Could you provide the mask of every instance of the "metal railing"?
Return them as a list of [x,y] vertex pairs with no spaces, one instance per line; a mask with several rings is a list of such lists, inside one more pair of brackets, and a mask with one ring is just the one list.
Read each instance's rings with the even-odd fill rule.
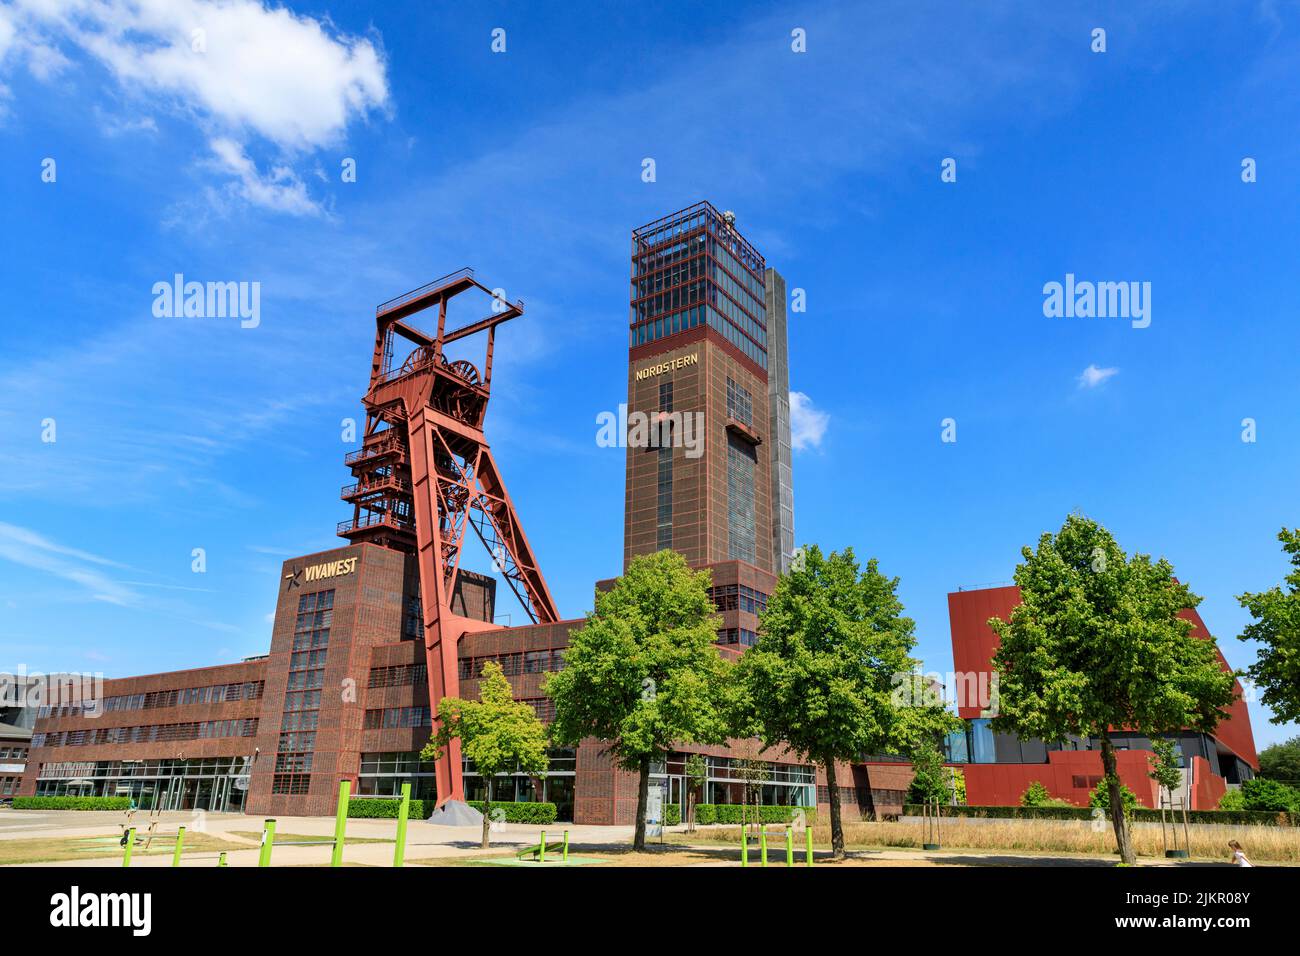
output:
[[390,436],[386,434],[378,440],[366,443],[363,447],[347,454],[344,460],[346,466],[370,457],[374,457],[401,449],[401,444],[397,436]]
[[378,513],[369,513],[360,517],[343,521],[338,524],[336,533],[341,535],[351,531],[359,530],[382,525],[404,530],[414,530],[414,521],[386,512]]
[[474,279],[474,269],[467,267],[462,268],[380,304],[376,309],[377,316],[406,304],[458,279],[465,278]]
[[341,487],[340,497],[345,499],[360,493],[380,492],[390,490],[411,491],[411,484],[408,480],[395,476],[389,476],[379,480],[364,484],[356,482]]

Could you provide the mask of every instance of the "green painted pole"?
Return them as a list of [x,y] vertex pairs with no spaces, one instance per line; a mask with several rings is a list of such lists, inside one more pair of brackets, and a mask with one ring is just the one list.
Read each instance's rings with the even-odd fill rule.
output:
[[135,841],[136,827],[130,827],[127,831],[127,838],[124,851],[123,863],[123,867],[129,867],[131,862],[132,853]]
[[397,826],[396,841],[394,860],[394,867],[403,867],[410,802],[410,796],[411,786],[409,782],[402,784],[401,796],[402,795]]
[[747,833],[744,823],[741,826],[742,833],[741,862],[742,867],[748,867],[749,852]]
[[227,856],[226,851],[221,851],[219,855],[218,867],[227,867]]
[[333,849],[330,867],[338,867],[342,865],[344,843],[350,791],[350,781],[345,780],[340,782],[336,814],[336,824]]
[[564,832],[563,849],[563,853],[562,857],[563,861],[568,862],[569,832],[566,828]]
[[760,826],[760,848],[761,866],[765,868],[768,864],[768,858],[766,834],[766,825]]
[[259,867],[268,867],[270,863],[274,840],[274,836],[276,823],[275,819],[268,819],[264,821],[264,827],[258,864]]
[[547,844],[545,831],[541,831],[540,838],[539,863],[545,863],[546,846]]
[[793,845],[792,828],[787,825],[785,833],[786,855],[786,863],[787,867],[793,866]]
[[813,839],[813,833],[811,825],[806,826],[806,866],[814,866]]
[[182,853],[185,831],[185,826],[179,826],[177,834],[172,863],[172,867],[179,867]]

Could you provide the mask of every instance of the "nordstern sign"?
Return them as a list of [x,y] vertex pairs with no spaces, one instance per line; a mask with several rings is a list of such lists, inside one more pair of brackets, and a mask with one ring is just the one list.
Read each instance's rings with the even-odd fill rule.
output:
[[698,364],[698,353],[682,356],[638,370],[634,374],[637,381],[657,376],[666,372],[693,365]]

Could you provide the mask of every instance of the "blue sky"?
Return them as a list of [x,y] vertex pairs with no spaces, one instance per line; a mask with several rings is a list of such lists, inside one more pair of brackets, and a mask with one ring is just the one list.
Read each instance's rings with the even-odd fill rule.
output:
[[[809,301],[790,321],[791,387],[805,398],[795,470],[797,540],[876,556],[900,584],[928,668],[951,669],[946,594],[960,585],[1009,581],[1020,550],[1077,508],[1107,524],[1125,548],[1164,555],[1204,599],[1200,611],[1234,666],[1249,665],[1255,650],[1234,640],[1247,619],[1233,596],[1277,583],[1287,570],[1274,534],[1294,524],[1300,405],[1296,402],[1297,200],[1300,10],[1284,3],[655,3],[545,4],[162,2],[0,1],[0,176],[5,184],[0,400],[0,668],[102,670],[108,677],[218,663],[265,651],[281,560],[337,544],[343,418],[361,415],[376,303],[466,264],[528,308],[500,337],[488,433],[563,614],[584,613],[595,581],[621,568],[623,453],[596,445],[595,415],[624,401],[629,230],[701,198],[737,212],[739,228]],[[261,322],[154,318],[152,286],[180,271],[189,279],[260,282]],[[1042,285],[1065,278],[1152,283],[1150,328],[1119,319],[1044,317]],[[1251,705],[1260,745],[1294,734]],[[1257,160],[1258,182],[1242,183],[1242,158]],[[192,548],[206,549],[207,572],[191,572]],[[957,442],[941,442],[943,419],[957,420]],[[357,182],[340,181],[343,159],[356,160]],[[806,30],[807,53],[791,51],[793,29]],[[940,180],[945,157],[956,159],[957,182]],[[1243,418],[1257,421],[1257,441],[1241,441]],[[493,29],[506,30],[506,53],[491,52]],[[656,160],[656,182],[641,181],[643,158]],[[1096,27],[1106,29],[1106,52],[1091,52]]]

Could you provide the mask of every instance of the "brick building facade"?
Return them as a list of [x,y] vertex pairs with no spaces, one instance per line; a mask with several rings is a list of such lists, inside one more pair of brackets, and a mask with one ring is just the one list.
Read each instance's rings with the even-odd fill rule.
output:
[[[433,768],[418,759],[432,725],[427,659],[421,636],[420,590],[409,514],[399,508],[381,514],[372,540],[358,532],[358,518],[339,527],[355,543],[284,562],[268,656],[238,664],[105,682],[103,712],[55,711],[41,717],[21,792],[132,794],[145,806],[243,811],[268,816],[332,814],[340,779],[362,796],[394,795],[402,782],[413,782],[416,796],[437,797]],[[757,640],[758,617],[794,550],[784,281],[736,230],[734,217],[701,203],[633,231],[629,324],[628,413],[656,426],[627,436],[624,560],[670,547],[711,572],[720,652],[735,657]],[[598,824],[632,823],[637,799],[636,777],[613,766],[598,740],[555,752],[545,781],[521,777],[494,780],[494,799],[546,799],[558,805],[562,819]],[[563,666],[563,651],[580,620],[466,632],[456,646],[461,696],[474,697],[485,661],[500,662],[518,699],[528,701],[545,721],[554,713],[541,687],[547,673]],[[826,804],[825,779],[788,752],[760,753],[757,740],[672,751],[652,777],[668,803],[682,801],[688,752],[706,754],[711,767],[702,802],[738,803],[742,796],[731,762],[744,756],[769,761],[769,778],[761,784],[764,803]],[[889,763],[838,768],[845,816],[900,810],[910,768]],[[459,570],[452,611],[489,624],[495,617],[495,579]],[[467,762],[463,767],[466,798],[481,796],[484,785]],[[369,478],[404,490],[402,472],[385,471]],[[344,488],[344,500],[354,501],[360,485]],[[354,471],[364,470],[359,453],[349,456]]]

